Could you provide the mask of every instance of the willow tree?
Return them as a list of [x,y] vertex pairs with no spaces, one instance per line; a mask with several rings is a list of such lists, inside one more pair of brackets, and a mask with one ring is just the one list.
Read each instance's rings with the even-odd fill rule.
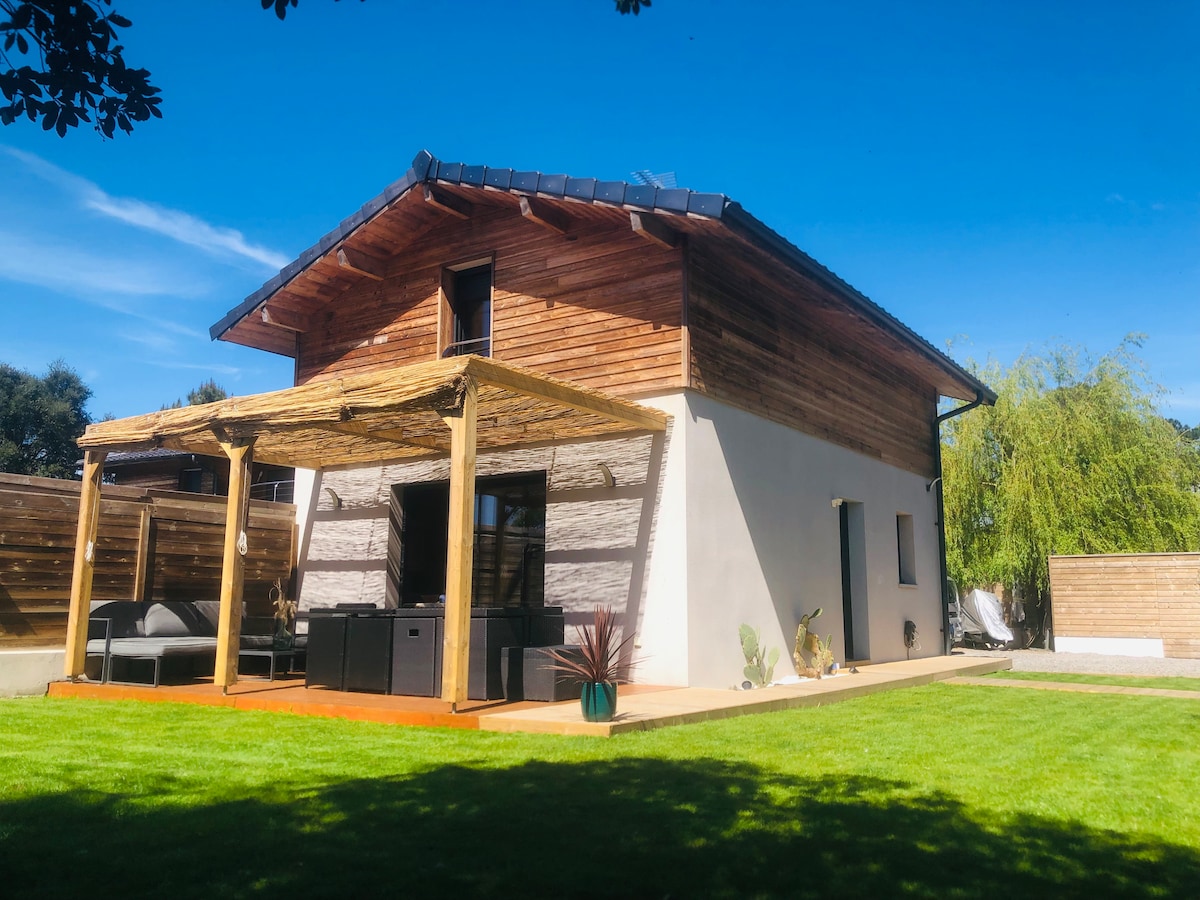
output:
[[948,421],[943,432],[943,465],[948,566],[951,577],[964,586],[1001,582],[1018,588],[1035,612],[1049,592],[1048,557],[1052,554],[1191,551],[1200,550],[1200,448],[1156,412],[1155,402],[1161,395],[1136,352],[1140,338],[1132,336],[1097,361],[1075,346],[1055,347],[1044,356],[1024,355],[1006,370],[991,362],[975,372],[999,394],[995,407],[983,407]]

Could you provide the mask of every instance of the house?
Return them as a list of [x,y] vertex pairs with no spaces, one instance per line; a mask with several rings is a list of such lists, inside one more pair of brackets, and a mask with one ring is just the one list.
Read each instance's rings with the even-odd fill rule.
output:
[[406,173],[215,324],[211,336],[294,358],[296,387],[280,392],[94,425],[81,441],[97,470],[105,452],[146,444],[229,454],[297,466],[295,494],[301,537],[298,592],[302,608],[361,601],[386,606],[446,601],[446,679],[466,651],[460,616],[465,606],[564,606],[568,622],[582,622],[595,604],[612,605],[636,636],[639,681],[724,688],[743,681],[738,626],[747,622],[783,653],[778,675],[789,673],[792,636],[801,615],[821,606],[837,660],[876,661],[944,653],[944,552],[940,541],[939,400],[963,401],[941,418],[996,399],[987,387],[893,317],[722,195],[439,161],[423,151]]
[[[229,483],[229,460],[225,457],[211,457],[159,447],[143,450],[110,453],[105,462],[105,482],[116,485],[214,495],[227,495]],[[251,498],[288,503],[292,501],[294,474],[292,468],[255,463],[252,475]]]

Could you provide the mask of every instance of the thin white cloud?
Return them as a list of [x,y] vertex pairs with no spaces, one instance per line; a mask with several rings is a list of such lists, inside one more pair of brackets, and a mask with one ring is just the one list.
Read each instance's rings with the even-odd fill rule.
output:
[[117,333],[117,337],[129,342],[138,344],[155,351],[161,352],[174,351],[177,346],[177,341],[172,337],[160,331],[147,330],[137,331],[124,330]]
[[160,368],[184,370],[196,370],[234,377],[240,376],[242,370],[237,367],[220,364],[188,363],[164,360],[147,360],[148,363]]
[[[0,256],[0,278],[51,289],[68,294],[89,296],[95,303],[100,298],[117,296],[136,297],[160,296],[197,297],[204,293],[205,287],[193,281],[185,280],[157,265],[115,258],[48,241],[43,238],[33,240],[16,232],[0,230],[0,245],[6,249]],[[100,305],[114,307],[100,299]]]
[[114,198],[100,192],[82,199],[86,207],[128,224],[169,237],[181,243],[196,247],[211,254],[219,255],[223,252],[253,260],[272,270],[279,270],[290,261],[289,257],[260,246],[248,243],[240,231],[212,226],[188,214],[132,199]]
[[233,256],[251,260],[271,270],[279,270],[291,260],[288,256],[248,241],[240,231],[211,225],[190,214],[137,199],[112,197],[94,183],[64,170],[34,155],[9,147],[1,147],[5,152],[19,161],[36,176],[67,191],[75,197],[80,206],[135,227],[161,235],[219,257]]

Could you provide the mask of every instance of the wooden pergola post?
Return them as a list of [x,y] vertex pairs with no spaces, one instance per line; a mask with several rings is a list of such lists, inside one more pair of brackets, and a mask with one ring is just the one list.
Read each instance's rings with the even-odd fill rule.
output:
[[74,557],[67,631],[64,673],[67,678],[75,679],[84,674],[88,627],[93,580],[100,507],[102,474],[106,451],[86,450],[84,458],[83,473]]
[[450,703],[453,712],[467,699],[472,590],[478,387],[474,378],[469,377],[460,408],[442,414],[451,431],[450,478],[442,685],[442,700]]
[[237,682],[243,595],[246,542],[254,437],[250,436],[221,442],[221,446],[230,460],[230,473],[220,592],[220,606],[214,683],[224,690]]

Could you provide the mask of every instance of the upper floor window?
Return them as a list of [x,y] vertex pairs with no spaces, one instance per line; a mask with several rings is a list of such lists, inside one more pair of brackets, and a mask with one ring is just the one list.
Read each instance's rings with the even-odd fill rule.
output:
[[492,286],[493,267],[490,259],[483,262],[475,261],[447,268],[443,275],[443,292],[441,356],[446,357],[473,354],[489,357],[491,352]]

